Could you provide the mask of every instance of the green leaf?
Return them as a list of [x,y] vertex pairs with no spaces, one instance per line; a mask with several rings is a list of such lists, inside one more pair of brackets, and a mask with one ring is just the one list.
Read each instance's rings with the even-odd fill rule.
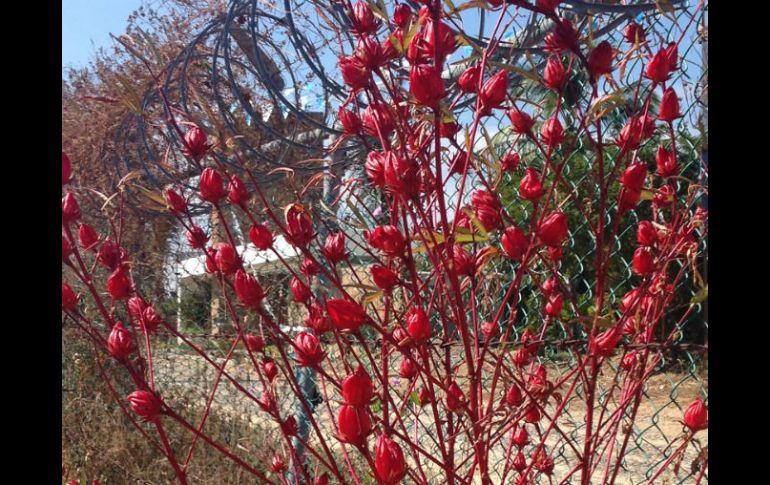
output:
[[692,297],[690,301],[692,305],[698,304],[704,301],[708,298],[708,284],[707,284],[702,288]]

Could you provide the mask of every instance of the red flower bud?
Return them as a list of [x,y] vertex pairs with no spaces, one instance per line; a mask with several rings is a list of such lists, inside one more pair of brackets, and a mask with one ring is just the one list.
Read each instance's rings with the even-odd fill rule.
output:
[[399,28],[405,29],[407,25],[411,19],[413,13],[411,8],[406,4],[402,4],[397,5],[394,9],[393,17],[393,21]]
[[644,30],[641,26],[633,21],[626,25],[624,32],[624,37],[626,41],[632,44],[639,43],[641,44],[645,42],[645,35]]
[[335,264],[348,258],[345,252],[345,237],[343,232],[337,232],[337,233],[328,235],[325,241],[324,250],[324,255],[330,263]]
[[[421,57],[433,58],[434,52],[437,52],[438,59],[436,59],[436,65],[442,65],[445,58],[456,50],[457,46],[456,41],[456,34],[446,23],[439,21],[437,29],[432,19],[426,19],[421,34],[421,42],[416,44],[421,51]],[[438,45],[435,44],[435,38],[438,38]],[[438,30],[437,36],[435,30]]]
[[112,270],[116,269],[126,257],[125,250],[111,241],[109,237],[108,237],[101,246],[97,254],[97,261]]
[[402,233],[395,226],[389,225],[375,227],[373,231],[365,234],[370,245],[381,251],[388,256],[394,257],[402,255],[406,246],[406,241]]
[[653,197],[653,204],[659,207],[667,207],[673,203],[674,197],[674,189],[669,185],[664,185],[657,190]]
[[635,250],[633,258],[633,272],[641,276],[646,276],[653,272],[655,267],[654,258],[649,248],[644,247],[640,247]]
[[[526,459],[523,453],[519,451],[514,459],[512,463],[513,467],[516,471],[520,473],[524,471],[527,467]],[[518,483],[515,485],[519,485]]]
[[545,36],[545,50],[551,53],[558,53],[565,50],[569,50],[578,51],[578,34],[574,29],[571,22],[567,19],[562,18],[556,21],[554,25],[554,30]]
[[142,314],[142,318],[138,320],[140,325],[140,329],[145,332],[151,333],[155,331],[159,325],[163,322],[162,318],[152,306],[147,306],[144,310]]
[[392,115],[387,105],[379,102],[374,102],[365,109],[362,116],[363,132],[371,136],[376,137],[381,136],[386,139],[388,138],[395,128],[395,123]]
[[557,91],[561,90],[567,80],[567,72],[560,58],[554,57],[549,57],[543,75],[543,84],[548,88]]
[[475,216],[487,231],[491,231],[499,228],[502,223],[501,213],[502,207],[496,196],[490,192],[483,190],[475,190],[471,196],[471,202]]
[[444,82],[441,78],[441,73],[435,66],[424,64],[420,64],[412,66],[409,80],[410,84],[410,92],[414,97],[417,103],[429,107],[436,107],[445,94]]
[[529,241],[526,235],[519,228],[512,226],[505,230],[501,238],[501,245],[506,256],[516,261],[520,261],[524,255],[529,245]]
[[362,127],[362,122],[359,116],[354,112],[343,107],[338,110],[338,118],[342,124],[343,128],[345,134],[354,135],[359,133]]
[[248,350],[252,352],[260,352],[264,349],[265,343],[263,337],[259,335],[247,334],[244,337],[244,343]]
[[432,335],[432,328],[428,317],[424,311],[420,308],[414,307],[407,311],[405,317],[406,327],[411,338],[417,343],[423,343]]
[[658,119],[665,122],[671,122],[683,115],[680,112],[678,97],[672,87],[668,87],[664,92],[659,107]]
[[125,328],[119,320],[113,327],[107,341],[107,349],[111,356],[118,360],[126,359],[136,348],[136,345],[130,333]]
[[310,305],[308,315],[305,320],[306,325],[314,329],[317,334],[321,334],[333,330],[333,327],[322,306],[318,302],[314,302]]
[[137,390],[128,395],[127,399],[132,410],[138,415],[146,421],[151,421],[155,420],[159,417],[161,410],[161,402],[152,392],[144,390]]
[[273,241],[273,235],[265,224],[254,224],[249,231],[249,238],[252,243],[258,250],[263,251],[272,247]]
[[538,455],[534,460],[534,467],[538,470],[547,475],[551,475],[553,473],[554,465],[554,460],[548,456],[541,450],[541,451]]
[[404,356],[400,363],[399,370],[399,374],[402,378],[410,380],[416,377],[418,373],[418,369],[415,363],[412,358],[408,356]]
[[561,314],[563,306],[563,296],[559,293],[549,296],[547,303],[546,303],[545,307],[545,313],[549,316],[555,318],[559,317]]
[[534,126],[534,121],[529,114],[516,108],[511,108],[507,113],[512,123],[512,128],[515,134],[529,134]]
[[74,310],[78,302],[78,298],[70,286],[66,283],[62,282],[62,309],[65,311],[70,311]]
[[476,262],[474,257],[464,250],[462,246],[458,244],[453,245],[452,258],[453,271],[458,275],[473,276],[476,271]]
[[367,317],[364,309],[358,304],[353,301],[346,299],[328,299],[326,303],[327,312],[330,319],[337,329],[341,331],[347,331],[354,332],[364,323]]
[[284,433],[288,436],[293,436],[297,435],[298,429],[296,418],[293,416],[289,416],[287,419],[280,423],[281,428]]
[[119,300],[128,298],[132,291],[132,285],[130,280],[122,269],[118,268],[110,275],[107,281],[107,287],[110,297],[114,300]]
[[535,423],[539,422],[542,417],[541,412],[534,403],[529,406],[524,415],[524,421],[528,423]]
[[98,235],[94,229],[90,225],[84,224],[79,225],[78,235],[79,241],[81,247],[86,250],[91,249],[97,244],[99,239]]
[[655,133],[656,127],[655,121],[654,117],[648,114],[645,114],[637,118],[641,125],[641,139],[646,139],[651,137]]
[[269,382],[273,382],[278,372],[278,368],[272,358],[267,357],[263,359],[262,365],[262,369],[264,373],[266,378]]
[[533,168],[531,167],[526,170],[525,174],[520,183],[519,190],[520,197],[525,200],[531,201],[535,201],[539,200],[543,193],[543,187],[540,181],[539,173]]
[[143,319],[144,311],[148,306],[144,299],[139,296],[134,296],[129,298],[127,302],[127,310],[135,326],[140,328],[142,325],[141,320]]
[[557,211],[550,214],[540,225],[538,229],[538,235],[541,241],[547,246],[556,247],[560,246],[566,238],[568,234],[568,225],[566,216],[562,211]]
[[353,7],[352,14],[350,18],[353,28],[358,34],[374,34],[377,30],[379,21],[376,18],[370,6],[365,2],[358,0]]
[[218,243],[213,246],[213,248],[216,252],[215,257],[215,261],[217,269],[226,275],[231,275],[241,268],[241,261],[237,252],[233,246],[227,243]]
[[594,355],[600,357],[606,357],[610,356],[617,346],[618,343],[623,334],[621,325],[616,325],[604,331],[596,336],[589,346],[589,352]]
[[338,439],[342,442],[352,444],[360,447],[364,445],[366,438],[371,431],[371,423],[368,409],[364,407],[358,407],[347,405],[343,405],[338,412],[338,431],[339,429]]
[[641,195],[641,190],[631,189],[622,189],[618,206],[618,211],[623,212],[632,209],[636,206],[640,199]]
[[702,399],[698,398],[685,410],[683,418],[684,423],[691,431],[696,432],[708,428],[708,411]]
[[296,247],[305,247],[312,239],[315,235],[313,228],[312,222],[309,215],[301,205],[297,204],[291,204],[285,211],[285,219],[286,223],[285,227],[286,239],[289,243]]
[[374,70],[380,67],[385,61],[386,57],[382,45],[374,38],[367,36],[362,36],[359,40],[354,55],[370,70]]
[[261,286],[255,277],[240,269],[238,269],[235,275],[234,282],[234,286],[235,292],[239,300],[245,307],[249,308],[258,309],[265,296],[265,294]]
[[209,236],[207,235],[203,229],[196,225],[193,225],[186,233],[186,237],[189,243],[191,248],[196,249],[204,249],[209,240]]
[[648,220],[641,220],[638,225],[636,235],[637,241],[640,245],[645,246],[653,246],[657,241],[658,236],[657,231],[654,226],[652,222]]
[[314,478],[313,485],[328,485],[329,483],[329,476],[326,472],[321,475],[317,477]]
[[656,154],[656,163],[658,175],[662,177],[669,177],[677,175],[678,171],[676,155],[673,150],[666,150],[662,145],[658,147]]
[[461,413],[465,409],[466,403],[466,397],[456,382],[452,381],[446,392],[446,404],[448,411],[456,413]]
[[392,193],[406,197],[417,195],[418,185],[418,168],[415,162],[411,160],[403,158],[390,151],[384,153],[383,164],[383,174],[384,182],[387,187]]
[[504,155],[501,160],[501,168],[503,171],[512,172],[516,169],[520,162],[520,157],[517,153],[513,153],[509,152]]
[[69,183],[71,180],[71,162],[68,156],[62,151],[62,185]]
[[276,453],[272,456],[271,465],[271,469],[274,473],[281,474],[285,472],[288,468],[288,466],[283,458],[280,454]]
[[183,152],[189,157],[197,161],[199,161],[206,153],[210,147],[207,143],[207,139],[205,133],[197,126],[193,126],[184,134],[184,145]]
[[311,333],[305,332],[299,332],[294,340],[295,348],[295,358],[299,367],[315,367],[324,359],[326,354],[323,350],[317,337]]
[[236,175],[231,175],[229,184],[228,185],[228,200],[233,204],[243,206],[247,203],[250,197],[245,185],[243,181]]
[[62,199],[62,220],[66,223],[70,223],[80,218],[81,214],[80,208],[78,203],[74,195],[69,191]]
[[375,264],[370,267],[370,271],[375,284],[383,290],[388,291],[398,282],[398,275],[392,270],[383,266]]
[[367,66],[357,56],[341,56],[339,59],[339,66],[344,82],[354,90],[362,89],[368,86],[371,80],[371,72]]
[[668,61],[669,70],[672,72],[678,70],[678,47],[676,43],[672,42],[667,45],[665,49],[666,57]]
[[[513,443],[520,449],[527,445],[529,442],[529,436],[524,426],[519,426],[513,434],[512,439]],[[520,402],[523,402],[523,398],[522,398]]]
[[461,127],[455,122],[451,121],[452,122],[441,122],[439,126],[439,133],[441,138],[451,139],[460,131]]
[[474,93],[478,91],[479,84],[482,73],[481,65],[477,64],[467,68],[460,76],[458,79],[458,84],[462,92],[469,93]]
[[638,148],[641,140],[643,130],[643,126],[639,118],[633,117],[626,123],[620,131],[616,143],[624,153]]
[[186,213],[188,209],[187,208],[187,204],[185,199],[171,187],[167,187],[163,193],[167,204],[171,211],[175,213]]
[[626,168],[621,176],[620,181],[621,184],[628,189],[633,190],[641,190],[643,186],[647,173],[647,166],[646,162],[637,162],[630,165]]
[[491,114],[491,110],[498,107],[502,104],[506,97],[508,86],[508,74],[506,70],[500,70],[484,83],[478,95],[482,106],[482,114]]
[[588,72],[592,79],[596,79],[602,75],[611,73],[613,69],[614,52],[608,41],[602,41],[597,47],[593,49],[588,58]]
[[422,387],[419,393],[420,406],[424,406],[433,402],[434,401],[434,397],[432,393],[428,387]]
[[290,290],[292,294],[294,301],[300,303],[307,303],[312,295],[309,286],[296,277],[292,277],[290,284]]
[[555,115],[544,122],[541,128],[540,133],[543,142],[550,147],[553,147],[561,143],[564,139],[564,131],[560,122]]
[[368,177],[375,187],[382,187],[385,185],[384,170],[384,157],[382,153],[373,151],[367,155],[367,158],[365,164],[365,170]]
[[557,277],[552,277],[543,282],[541,286],[542,293],[546,296],[551,296],[557,291],[559,287],[559,283]]
[[633,351],[626,354],[621,360],[620,367],[627,371],[629,371],[633,368],[637,361],[637,352]]
[[520,368],[528,364],[531,358],[530,354],[526,348],[521,348],[514,352],[513,357],[512,355],[512,360],[515,366]]
[[520,388],[516,383],[512,383],[505,395],[505,401],[507,405],[512,406],[520,406],[523,402],[523,396],[522,392]]
[[662,83],[669,79],[672,71],[668,55],[665,49],[658,51],[653,57],[648,64],[644,75],[655,83]]
[[382,434],[377,437],[375,444],[375,469],[378,481],[384,485],[395,485],[400,483],[406,474],[407,470],[403,454],[401,447],[387,436]]
[[212,168],[205,168],[200,177],[199,187],[200,197],[205,201],[213,203],[216,203],[225,196],[225,190],[223,180],[219,172]]
[[481,331],[483,335],[484,335],[486,339],[490,339],[496,336],[499,332],[499,327],[497,323],[490,321],[484,321],[481,325]]
[[345,404],[353,406],[366,406],[370,404],[373,396],[373,385],[371,379],[360,365],[356,370],[342,381],[341,388],[342,397]]

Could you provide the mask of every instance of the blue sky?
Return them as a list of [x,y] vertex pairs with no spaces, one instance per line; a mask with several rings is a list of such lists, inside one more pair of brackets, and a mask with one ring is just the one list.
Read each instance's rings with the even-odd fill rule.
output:
[[92,56],[96,49],[110,45],[109,33],[119,34],[123,32],[129,15],[140,6],[142,0],[62,0],[62,67],[84,67]]

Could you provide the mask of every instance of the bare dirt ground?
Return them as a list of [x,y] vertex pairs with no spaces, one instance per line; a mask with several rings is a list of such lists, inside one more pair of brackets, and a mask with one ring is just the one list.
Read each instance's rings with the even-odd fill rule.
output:
[[[681,443],[683,428],[681,422],[683,410],[697,397],[708,391],[708,379],[705,374],[696,376],[689,373],[666,372],[652,376],[649,380],[632,429],[624,462],[614,483],[626,485],[647,483],[671,452]],[[183,399],[188,406],[197,407],[205,403],[217,372],[199,356],[167,352],[156,356],[155,361],[156,381],[165,399]],[[245,397],[223,378],[214,399],[213,411],[229,419],[251,424],[256,429],[276,425],[267,421],[254,402]],[[566,478],[577,462],[575,453],[562,434],[552,432],[545,442],[555,461],[555,468],[550,484],[577,483],[579,475]],[[579,388],[577,394],[567,405],[567,414],[558,420],[559,427],[578,450],[582,450],[585,421],[585,405]],[[427,410],[414,408],[403,413],[404,422],[411,435],[421,435],[421,445],[439,456],[435,430],[427,427],[432,418]],[[686,484],[695,483],[692,465],[697,455],[696,447],[691,444],[687,449],[678,474],[669,469],[653,482],[657,484]],[[248,360],[241,356],[227,364],[227,371],[255,395],[259,395],[262,389]],[[324,403],[315,411],[318,425],[324,435],[331,437],[334,433],[330,411],[337,409],[338,396],[330,396],[331,404]],[[489,464],[497,483],[503,483],[501,479],[508,442],[507,437],[490,451]],[[288,398],[291,394],[279,376],[276,388],[283,414],[288,415],[293,404]],[[442,484],[444,480],[436,466],[425,460],[421,460],[421,466],[430,483]],[[458,439],[455,457],[466,457],[472,452],[466,440]],[[602,483],[606,460],[606,456],[599,461],[591,483]],[[550,377],[559,375],[563,368],[560,364],[546,364]],[[604,376],[599,383],[599,389],[608,390],[611,384],[611,376]],[[708,431],[702,431],[696,436],[703,447],[708,446]],[[341,452],[341,445],[331,438],[334,452]],[[404,383],[394,378],[393,385],[406,391]],[[506,484],[514,482],[515,474],[509,472],[505,480]],[[614,407],[611,399],[607,412],[612,412]],[[552,413],[554,404],[549,404],[547,411]],[[398,363],[394,359],[393,366],[395,375]],[[539,483],[550,482],[542,476]],[[623,440],[623,433],[618,433],[618,439]],[[708,483],[707,476],[700,483]],[[317,440],[311,437],[311,443]]]

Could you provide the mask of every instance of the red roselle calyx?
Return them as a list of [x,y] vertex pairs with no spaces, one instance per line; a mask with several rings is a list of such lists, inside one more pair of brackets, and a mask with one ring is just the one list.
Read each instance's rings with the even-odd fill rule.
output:
[[243,206],[248,202],[250,196],[244,182],[236,175],[231,175],[228,187],[228,200],[233,204]]
[[503,208],[495,195],[485,190],[475,190],[471,196],[471,202],[475,216],[487,231],[491,231],[499,228],[502,222],[501,212]]
[[667,87],[663,94],[659,107],[658,119],[665,122],[671,122],[682,116],[680,112],[678,97],[672,87]]
[[522,392],[520,388],[516,383],[512,383],[505,395],[505,401],[507,405],[515,407],[516,406],[520,406],[523,402],[523,396]]
[[143,332],[151,333],[155,331],[159,325],[163,322],[163,319],[153,306],[147,306],[142,313],[142,317],[138,320],[140,327]]
[[524,255],[529,245],[529,240],[522,230],[514,226],[511,226],[505,230],[501,238],[501,245],[506,256],[516,261],[520,261]]
[[383,187],[385,184],[384,171],[385,167],[384,160],[384,156],[381,152],[372,151],[367,156],[365,164],[365,171],[371,183],[376,187]]
[[129,331],[128,331],[119,320],[113,327],[107,342],[107,349],[111,356],[119,360],[125,359],[127,357],[136,349],[136,345]]
[[647,164],[644,162],[636,162],[627,167],[621,176],[620,183],[629,190],[642,190],[647,173]]
[[612,354],[623,334],[621,325],[617,325],[612,327],[597,335],[591,343],[588,351],[597,356],[606,357]]
[[684,425],[694,432],[709,428],[708,427],[708,411],[702,399],[698,398],[685,410],[683,418]]
[[396,273],[390,269],[380,265],[375,264],[370,267],[370,271],[375,284],[381,289],[387,291],[397,284],[398,280],[398,277]]
[[481,66],[477,64],[467,68],[460,76],[458,79],[458,84],[461,90],[466,93],[473,93],[477,92],[482,72]]
[[664,48],[655,54],[648,64],[644,75],[655,83],[662,83],[668,80],[673,69],[672,68],[667,51]]
[[66,283],[62,282],[62,309],[65,311],[71,311],[75,309],[78,302],[78,298],[70,286]]
[[344,133],[350,135],[355,135],[359,133],[362,127],[362,122],[359,116],[355,113],[343,107],[338,110],[338,118],[342,124]]
[[353,89],[356,90],[364,88],[368,86],[371,80],[371,71],[358,56],[343,56],[339,58],[339,66],[344,82]]
[[193,225],[186,233],[186,238],[189,243],[191,248],[196,249],[204,249],[209,240],[209,236],[205,232],[203,229],[196,225]]
[[329,234],[326,239],[323,252],[325,257],[330,263],[335,264],[348,258],[345,251],[345,238],[344,233],[338,232],[333,234]]
[[636,249],[634,253],[632,266],[633,272],[641,276],[646,276],[652,273],[655,269],[654,258],[649,248],[645,247],[641,247]]
[[558,53],[567,50],[578,51],[578,42],[579,38],[578,34],[574,29],[571,22],[567,19],[562,18],[557,20],[554,24],[554,28],[552,32],[548,33],[545,37],[545,51],[553,53]]
[[373,231],[364,234],[371,245],[376,249],[382,251],[385,255],[395,257],[402,255],[406,245],[406,241],[402,233],[395,226],[389,225],[375,227]]
[[657,230],[654,226],[652,222],[648,220],[644,220],[639,222],[637,229],[636,235],[637,241],[640,245],[645,246],[653,246],[657,242],[658,236]]
[[645,34],[643,28],[638,24],[633,21],[628,23],[624,29],[624,39],[628,42],[632,44],[637,43],[645,43]]
[[371,379],[360,365],[356,370],[342,381],[341,388],[342,397],[345,404],[353,406],[366,406],[370,404],[373,396],[373,385]]
[[185,199],[175,190],[171,187],[167,187],[163,192],[164,197],[169,208],[173,212],[179,214],[183,213],[187,213],[187,203]]
[[567,72],[560,58],[556,57],[550,57],[547,61],[543,76],[543,84],[548,88],[556,91],[560,91],[564,85],[567,79]]
[[555,115],[544,122],[541,128],[540,133],[542,139],[545,144],[550,147],[554,147],[559,144],[564,140],[564,131],[560,122]]
[[407,355],[402,358],[399,368],[399,374],[402,378],[410,380],[417,376],[418,372],[418,369],[413,359]]
[[377,437],[375,444],[375,470],[379,482],[385,485],[396,485],[405,477],[407,469],[401,447],[386,435],[382,434]]
[[271,469],[274,473],[281,474],[285,472],[288,468],[288,466],[284,459],[280,454],[277,453],[273,455],[271,462]]
[[516,153],[512,153],[508,152],[501,159],[500,164],[501,162],[501,168],[503,171],[512,172],[516,169],[519,164],[520,160],[520,156]]
[[258,309],[265,296],[264,291],[255,277],[240,269],[235,273],[234,283],[234,287],[236,295],[241,303],[248,308]]
[[79,227],[78,234],[79,244],[84,250],[93,249],[98,242],[99,238],[97,233],[90,225],[86,224],[81,224]]
[[557,293],[549,297],[544,309],[546,314],[551,317],[556,318],[560,316],[562,311],[563,305],[563,296]]
[[292,277],[290,284],[290,289],[293,298],[295,302],[302,303],[307,303],[311,296],[311,291],[308,285],[296,277]]
[[161,402],[152,392],[145,390],[138,390],[130,393],[127,399],[132,410],[138,415],[146,421],[154,421],[159,417],[161,410]]
[[62,199],[62,220],[66,223],[70,223],[80,218],[81,213],[79,205],[74,195],[69,191]]
[[514,133],[521,134],[530,134],[534,125],[534,121],[529,114],[516,108],[511,108],[507,114],[511,121]]
[[225,195],[224,183],[220,173],[211,167],[204,169],[200,177],[199,186],[199,192],[202,200],[212,203],[218,203]]
[[476,262],[474,256],[470,255],[460,244],[454,244],[452,251],[452,261],[453,269],[458,275],[473,276],[476,270]]
[[520,197],[525,200],[536,202],[543,194],[543,187],[539,175],[535,169],[530,167],[526,170],[525,174],[520,183],[519,190]]
[[385,186],[394,194],[406,197],[411,197],[416,195],[419,187],[418,178],[418,167],[412,160],[401,157],[390,151],[384,153],[383,162],[383,178]]
[[361,0],[359,0],[354,4],[350,18],[354,31],[360,34],[372,34],[376,33],[379,23],[369,5]]
[[658,175],[662,177],[670,177],[678,174],[676,155],[673,150],[667,150],[661,144],[656,151],[656,166]]
[[548,216],[540,225],[538,229],[538,236],[545,245],[554,247],[559,246],[566,239],[568,232],[567,217],[562,211],[556,211]]
[[418,104],[424,105],[430,107],[436,107],[445,94],[444,82],[441,78],[441,73],[435,66],[424,64],[420,64],[412,67],[410,75],[410,92],[414,97]]
[[613,69],[612,64],[613,64],[614,52],[612,47],[608,41],[603,41],[593,49],[588,59],[588,71],[591,78],[596,79],[602,75],[611,73]]
[[196,161],[200,161],[210,148],[205,133],[197,126],[191,126],[184,135],[184,146],[183,150],[186,155]]
[[417,343],[424,343],[431,335],[432,331],[430,322],[426,313],[420,308],[411,308],[406,313],[405,318],[407,331],[412,339]]
[[249,351],[254,352],[260,352],[264,349],[265,343],[263,337],[258,335],[246,334],[244,337],[244,343]]
[[364,133],[374,137],[379,137],[380,135],[384,138],[388,138],[395,128],[395,122],[388,106],[384,103],[378,102],[374,102],[365,109],[361,118]]
[[311,333],[305,332],[299,332],[295,338],[294,342],[295,346],[295,356],[297,363],[300,367],[315,367],[324,359],[326,354],[323,350],[317,337]]
[[371,431],[371,422],[368,409],[364,407],[360,407],[348,405],[343,405],[338,412],[338,439],[343,442],[355,445],[360,447],[364,445],[366,438]]
[[346,299],[330,299],[326,301],[326,306],[329,317],[332,322],[338,330],[354,332],[364,323],[367,317],[364,309],[356,302]]
[[466,399],[464,394],[457,383],[453,381],[450,384],[446,392],[446,406],[450,412],[459,413],[464,411],[466,404]]
[[506,70],[500,70],[488,80],[484,84],[478,94],[481,105],[481,114],[486,115],[491,114],[492,109],[500,107],[507,95],[508,79],[508,74]]
[[233,246],[227,243],[217,243],[212,248],[215,252],[214,258],[217,269],[226,275],[231,275],[241,268],[241,261],[237,252]]
[[312,222],[304,207],[298,204],[292,204],[285,209],[285,231],[287,241],[294,246],[299,247],[305,247],[312,239],[315,235],[313,228]]
[[516,455],[512,463],[513,468],[520,473],[524,471],[527,467],[526,459],[523,453],[520,450]]
[[249,239],[259,251],[266,250],[273,246],[273,235],[265,224],[254,224],[249,231]]
[[529,436],[524,426],[519,426],[514,432],[512,436],[512,441],[517,447],[521,449],[529,443]]
[[382,45],[375,39],[369,36],[365,35],[360,37],[354,54],[369,70],[375,70],[381,66],[384,62],[386,57]]
[[278,371],[278,367],[272,359],[268,357],[264,359],[262,365],[262,369],[265,375],[266,379],[270,382],[274,380],[277,375]]
[[107,281],[107,287],[110,297],[114,300],[119,300],[128,298],[132,291],[132,285],[130,280],[122,268],[118,268],[110,275]]

